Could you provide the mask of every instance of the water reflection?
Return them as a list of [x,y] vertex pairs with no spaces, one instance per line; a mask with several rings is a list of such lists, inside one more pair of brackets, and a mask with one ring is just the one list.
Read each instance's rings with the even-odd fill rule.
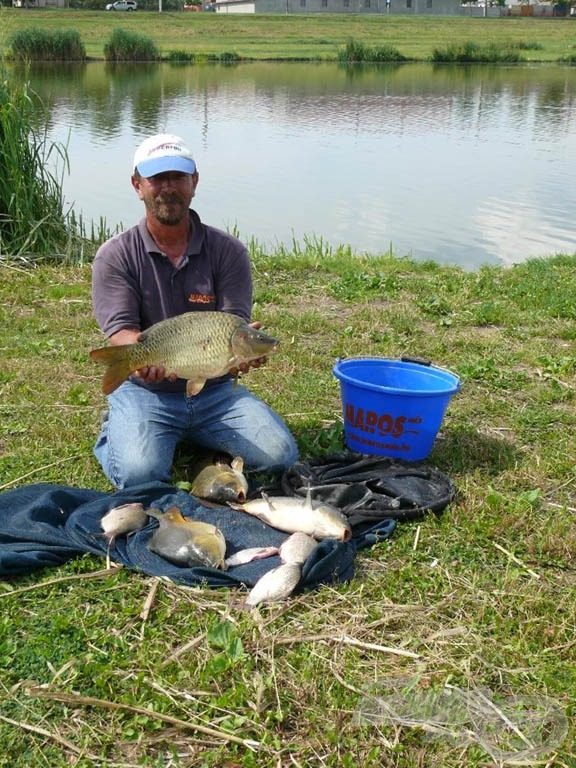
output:
[[243,239],[253,236],[265,243],[286,242],[316,234],[332,245],[350,244],[355,250],[376,253],[388,251],[472,268],[484,263],[514,263],[531,256],[576,250],[576,235],[570,221],[576,202],[573,180],[576,167],[576,69],[553,66],[507,67],[438,65],[344,66],[335,64],[269,63],[191,66],[90,63],[34,67],[29,76],[33,87],[50,107],[50,138],[68,143],[71,171],[64,183],[66,196],[87,219],[106,218],[109,226],[132,223],[141,216],[141,207],[128,182],[135,145],[149,133],[165,130],[183,134],[195,149],[201,177],[195,205],[203,218],[220,227],[237,227]]

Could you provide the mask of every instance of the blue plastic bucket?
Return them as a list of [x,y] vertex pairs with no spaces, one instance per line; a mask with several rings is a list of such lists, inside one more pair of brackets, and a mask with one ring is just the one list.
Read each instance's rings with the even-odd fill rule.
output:
[[346,443],[351,450],[366,454],[374,454],[412,461],[420,461],[428,456],[433,446],[451,397],[461,388],[459,378],[447,370],[421,363],[379,358],[353,358],[337,361],[332,371],[340,383]]

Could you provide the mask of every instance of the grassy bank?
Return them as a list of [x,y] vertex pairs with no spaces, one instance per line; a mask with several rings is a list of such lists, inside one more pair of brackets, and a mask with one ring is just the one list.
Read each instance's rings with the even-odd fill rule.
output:
[[[124,570],[103,574],[104,561],[92,556],[0,585],[0,716],[1,766],[16,768],[112,766],[349,766],[409,768],[485,768],[496,764],[478,744],[465,747],[442,737],[431,740],[419,729],[352,725],[352,716],[364,685],[405,675],[420,677],[422,687],[490,688],[502,695],[553,697],[568,714],[571,730],[561,746],[541,763],[558,768],[574,768],[576,546],[575,359],[576,256],[534,261],[510,269],[484,268],[475,273],[402,260],[323,254],[311,246],[305,253],[255,253],[256,317],[284,341],[282,353],[244,380],[286,418],[305,455],[316,455],[341,445],[340,395],[331,371],[337,356],[414,354],[428,357],[462,377],[463,391],[452,400],[430,462],[451,476],[458,488],[458,499],[442,516],[400,525],[392,539],[356,556],[356,577],[348,584],[298,596],[283,606],[264,608],[255,616],[235,610],[229,591],[189,590]],[[88,360],[87,351],[102,340],[90,313],[90,266],[25,268],[0,260],[0,300],[2,327],[0,486],[4,489],[40,481],[109,490],[91,454],[102,399],[99,367]],[[261,744],[255,751],[194,731],[198,722]]]
[[435,48],[462,45],[471,40],[480,45],[492,44],[503,48],[526,45],[521,54],[528,61],[556,61],[576,53],[576,24],[570,19],[505,18],[499,19],[484,19],[437,17],[412,17],[339,15],[321,16],[271,16],[225,15],[205,13],[158,13],[143,11],[124,15],[101,11],[10,9],[3,8],[0,15],[0,49],[5,50],[11,33],[26,26],[38,26],[47,31],[63,28],[72,28],[78,31],[89,57],[102,59],[105,44],[116,27],[150,38],[164,57],[174,50],[185,51],[199,55],[220,55],[228,50],[244,58],[262,59],[335,59],[339,49],[343,49],[351,38],[364,45],[372,47],[391,46],[407,58],[415,60],[430,60]]

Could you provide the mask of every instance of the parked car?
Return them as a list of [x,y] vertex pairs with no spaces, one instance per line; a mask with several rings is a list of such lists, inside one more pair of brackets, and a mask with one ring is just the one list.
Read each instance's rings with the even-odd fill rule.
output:
[[136,0],[116,0],[116,2],[110,3],[106,5],[106,11],[136,11],[138,6]]

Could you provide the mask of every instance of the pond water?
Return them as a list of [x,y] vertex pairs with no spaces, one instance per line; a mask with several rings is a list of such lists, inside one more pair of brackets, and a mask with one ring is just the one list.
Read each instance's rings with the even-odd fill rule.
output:
[[206,222],[235,231],[246,241],[253,237],[266,246],[314,238],[334,247],[343,244],[360,253],[405,255],[474,269],[483,264],[512,264],[533,256],[576,251],[576,68],[553,66],[468,66],[415,64],[348,67],[331,63],[245,63],[234,66],[215,65],[177,66],[167,64],[113,65],[102,63],[35,67],[29,75],[30,83],[50,108],[49,139],[67,144],[70,167],[62,182],[67,199],[86,222],[105,219],[108,227],[129,226],[142,216],[142,205],[129,185],[133,151],[142,138],[164,130],[184,136],[194,151],[201,177],[194,206]]

